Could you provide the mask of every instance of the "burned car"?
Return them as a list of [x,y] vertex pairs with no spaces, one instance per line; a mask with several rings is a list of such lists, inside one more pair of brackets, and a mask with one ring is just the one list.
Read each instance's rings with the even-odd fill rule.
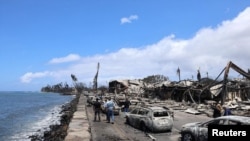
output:
[[88,95],[90,96],[87,96],[87,101],[88,105],[93,105],[94,101],[96,98],[97,97],[90,95],[92,96]]
[[250,125],[250,117],[231,115],[229,116],[223,116],[216,118],[214,118],[205,122],[196,122],[184,124],[180,132],[182,141],[207,141],[208,139],[208,126],[211,125]]
[[[134,109],[134,108],[139,106],[142,105],[140,101],[135,99],[131,99],[133,100],[130,100],[130,103],[128,111],[130,111]],[[124,112],[124,108],[125,110],[124,105],[122,105],[121,110],[122,111]]]
[[173,121],[172,117],[168,111],[162,107],[158,107],[155,106],[151,107],[136,107],[130,112],[126,113],[125,119],[126,117],[126,123],[136,128],[140,129],[145,132],[150,132],[148,131],[155,132],[159,132],[172,131],[173,125]]
[[115,101],[114,103],[114,107],[113,112],[114,110],[114,115],[120,115],[121,107],[119,106],[118,105]]

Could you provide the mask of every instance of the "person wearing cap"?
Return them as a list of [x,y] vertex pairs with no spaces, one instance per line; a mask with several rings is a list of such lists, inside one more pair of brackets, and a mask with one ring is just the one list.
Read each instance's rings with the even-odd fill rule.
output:
[[98,98],[96,98],[96,100],[93,105],[94,105],[93,108],[94,112],[95,112],[94,120],[95,122],[98,115],[98,120],[101,121],[100,115],[101,109],[101,103],[100,103]]

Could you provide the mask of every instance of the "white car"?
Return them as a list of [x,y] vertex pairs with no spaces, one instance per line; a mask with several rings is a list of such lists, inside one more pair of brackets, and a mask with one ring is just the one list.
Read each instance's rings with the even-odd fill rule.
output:
[[152,132],[161,132],[172,131],[173,125],[173,119],[171,115],[167,110],[162,107],[135,107],[133,110],[127,113],[126,114],[125,119],[126,117],[126,123],[136,128],[138,128],[145,132],[151,131]]

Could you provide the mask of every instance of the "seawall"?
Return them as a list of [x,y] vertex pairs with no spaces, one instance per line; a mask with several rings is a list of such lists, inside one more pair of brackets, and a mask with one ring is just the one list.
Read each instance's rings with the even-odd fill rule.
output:
[[67,132],[67,136],[65,137],[65,141],[91,141],[91,136],[89,123],[86,111],[86,107],[85,102],[86,104],[86,99],[84,95],[82,93],[79,98],[79,102],[78,102],[76,111],[74,113],[69,125]]

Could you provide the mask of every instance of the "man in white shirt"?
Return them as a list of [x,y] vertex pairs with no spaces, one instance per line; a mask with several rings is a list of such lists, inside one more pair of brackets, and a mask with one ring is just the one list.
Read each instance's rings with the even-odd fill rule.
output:
[[114,123],[114,110],[113,112],[114,107],[114,103],[111,99],[110,97],[108,102],[107,100],[107,106],[108,120],[107,122],[110,123],[110,121],[113,125]]
[[107,106],[107,99],[105,99],[104,102],[104,108],[106,116],[106,120],[109,121],[109,118]]

